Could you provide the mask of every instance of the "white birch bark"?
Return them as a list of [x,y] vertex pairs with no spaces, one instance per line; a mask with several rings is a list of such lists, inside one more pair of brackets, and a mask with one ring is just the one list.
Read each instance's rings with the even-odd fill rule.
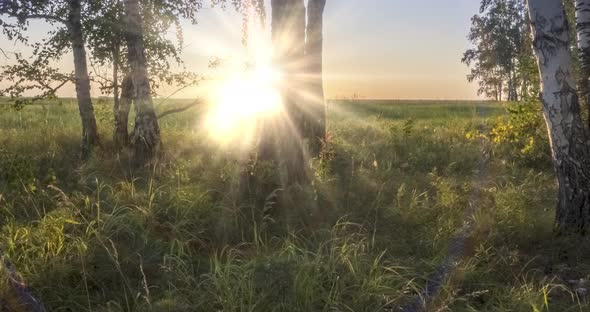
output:
[[307,120],[307,131],[306,135],[310,141],[310,149],[313,156],[319,156],[321,148],[326,136],[326,109],[323,86],[323,16],[326,3],[326,0],[309,0],[307,10],[307,23],[306,34],[305,55],[307,66],[307,95],[308,99]]
[[81,20],[81,0],[68,0],[69,11],[67,23],[74,60],[75,86],[78,105],[82,123],[82,158],[88,157],[92,149],[98,142],[98,134],[91,96],[90,89],[90,80],[89,76],[83,31]]
[[271,0],[272,13],[271,22],[274,59],[276,65],[281,71],[283,75],[283,80],[280,87],[282,95],[285,114],[285,119],[279,127],[275,129],[267,126],[262,135],[260,155],[271,154],[264,151],[269,149],[269,141],[273,141],[277,152],[277,162],[282,163],[285,171],[282,175],[283,184],[306,183],[307,177],[305,158],[306,153],[302,138],[305,112],[301,95],[304,85],[302,77],[305,70],[304,66],[306,11],[303,0]]
[[560,232],[573,232],[584,233],[590,229],[590,203],[589,199],[590,187],[590,166],[588,146],[588,131],[581,119],[575,81],[573,75],[572,61],[569,49],[569,41],[566,17],[562,2],[554,0],[529,0],[528,4],[534,42],[534,48],[540,72],[542,87],[541,98],[544,114],[548,129],[554,165],[559,184],[559,202],[556,214],[556,226]]
[[159,125],[152,101],[145,52],[143,26],[141,17],[139,0],[124,0],[127,30],[126,35],[128,59],[130,71],[131,82],[133,90],[132,94],[135,113],[134,129],[130,140],[134,150],[134,157],[137,165],[147,164],[153,160],[157,155],[159,151],[161,142]]
[[[575,6],[576,26],[577,32],[578,46],[580,53],[580,59],[582,67],[582,79],[583,83],[581,92],[584,96],[588,111],[590,111],[590,0],[574,0]],[[590,117],[588,121],[590,123]]]
[[590,0],[575,0],[575,11],[577,30],[578,45],[580,49],[586,51],[590,49]]

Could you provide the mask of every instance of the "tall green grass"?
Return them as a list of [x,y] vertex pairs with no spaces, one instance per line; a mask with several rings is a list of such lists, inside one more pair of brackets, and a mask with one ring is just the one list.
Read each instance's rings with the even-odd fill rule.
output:
[[[506,112],[500,104],[472,102],[330,102],[330,143],[321,158],[310,161],[314,171],[313,186],[282,188],[276,181],[273,164],[251,168],[238,153],[213,149],[198,129],[199,110],[161,119],[165,156],[155,168],[133,170],[126,153],[112,153],[110,103],[97,103],[96,111],[102,138],[101,146],[87,163],[78,161],[80,129],[76,106],[68,100],[27,107],[17,113],[5,105],[0,107],[0,247],[51,311],[395,311],[419,298],[427,280],[448,255],[449,242],[468,219],[476,224],[469,238],[468,253],[433,304],[438,311],[587,311],[590,307],[579,286],[570,281],[589,278],[590,243],[581,239],[555,238],[551,230],[556,186],[550,166],[511,162],[510,150],[484,140],[475,140],[466,134],[489,130]],[[240,189],[245,174],[250,177],[248,191]],[[483,176],[480,166],[485,153],[487,157]],[[465,213],[467,207],[475,207],[473,216]]]

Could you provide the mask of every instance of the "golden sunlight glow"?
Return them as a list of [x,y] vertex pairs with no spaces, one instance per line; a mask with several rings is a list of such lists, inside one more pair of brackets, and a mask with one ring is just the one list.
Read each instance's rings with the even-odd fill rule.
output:
[[235,135],[243,134],[243,131],[248,131],[263,119],[274,117],[280,113],[282,109],[281,95],[277,87],[278,81],[280,76],[270,68],[265,67],[246,72],[222,82],[215,88],[212,100],[212,106],[207,119],[207,126],[214,136],[222,140],[226,140]]
[[280,89],[282,74],[272,66],[272,46],[269,31],[260,25],[253,24],[248,26],[248,45],[243,48],[247,51],[236,51],[236,55],[241,56],[223,64],[224,72],[219,80],[211,86],[208,98],[209,108],[203,124],[211,139],[222,145],[229,145],[233,147],[237,144],[244,146],[252,144],[263,121],[276,119],[281,115],[283,107]]

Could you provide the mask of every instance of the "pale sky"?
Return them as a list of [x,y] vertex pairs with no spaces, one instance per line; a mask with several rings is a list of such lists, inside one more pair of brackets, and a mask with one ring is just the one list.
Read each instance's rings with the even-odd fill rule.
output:
[[[425,0],[419,1],[397,0],[327,0],[324,27],[324,70],[326,95],[331,98],[351,96],[357,94],[365,98],[394,99],[477,99],[476,86],[467,82],[466,77],[469,70],[460,60],[462,53],[470,46],[466,38],[469,29],[471,16],[478,12],[479,0]],[[183,56],[187,69],[196,72],[211,73],[207,66],[210,59],[217,56],[228,58],[241,52],[241,17],[230,9],[226,11],[211,8],[207,5],[198,15],[199,25],[184,24],[184,40],[185,48]],[[48,28],[42,22],[32,24],[31,30],[33,38],[41,38]],[[58,63],[65,70],[72,70],[72,56],[68,55]],[[22,49],[2,38],[0,46],[5,50],[13,51]],[[195,97],[199,90],[189,90],[178,97]],[[67,87],[60,96],[73,96],[73,87]],[[100,95],[95,86],[92,95]],[[0,58],[0,64],[8,62]]]

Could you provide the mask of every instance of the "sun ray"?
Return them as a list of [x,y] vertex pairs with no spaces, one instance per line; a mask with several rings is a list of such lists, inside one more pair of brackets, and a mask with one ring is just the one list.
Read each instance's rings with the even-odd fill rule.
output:
[[208,88],[208,109],[201,124],[211,140],[220,146],[233,148],[238,146],[242,149],[251,148],[262,130],[261,125],[271,119],[284,119],[283,104],[281,90],[283,83],[282,73],[273,64],[272,44],[268,30],[259,23],[248,24],[248,43],[243,48],[243,53],[238,53],[239,57],[223,62],[222,77],[211,83]]

